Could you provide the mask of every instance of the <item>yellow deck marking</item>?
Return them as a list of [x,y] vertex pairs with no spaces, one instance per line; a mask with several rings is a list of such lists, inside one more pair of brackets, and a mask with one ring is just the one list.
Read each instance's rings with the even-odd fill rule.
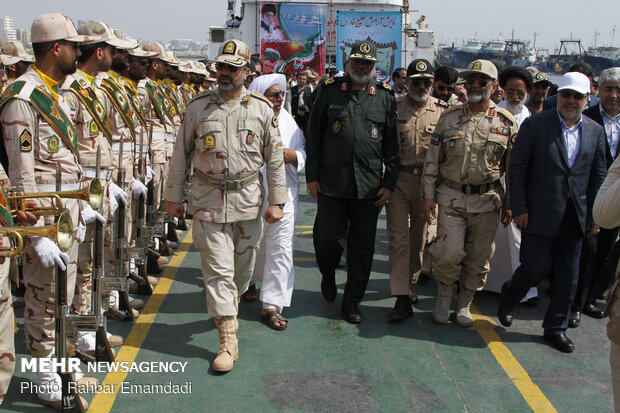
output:
[[470,309],[474,320],[474,324],[473,329],[477,331],[483,339],[502,368],[510,378],[532,410],[537,413],[541,412],[557,412],[556,410],[537,385],[533,383],[527,372],[519,363],[493,329],[498,325],[493,319],[480,314],[476,307],[472,305]]
[[[180,245],[178,250],[174,255],[161,277],[157,285],[138,318],[117,355],[115,361],[131,363],[135,360],[139,351],[170,288],[178,270],[189,250],[193,241],[191,228],[187,235]],[[118,392],[120,391],[122,383],[125,379],[128,373],[116,372],[109,372],[101,385],[108,388],[116,390],[112,393],[100,393],[96,394],[92,401],[88,410],[89,413],[108,413],[112,408]]]
[[295,232],[294,235],[297,236],[306,235],[310,235],[314,232],[311,230],[309,231]]
[[303,261],[314,262],[316,259],[313,257],[296,257],[292,260],[297,261]]
[[294,227],[299,228],[313,228],[313,226],[311,225],[297,225]]

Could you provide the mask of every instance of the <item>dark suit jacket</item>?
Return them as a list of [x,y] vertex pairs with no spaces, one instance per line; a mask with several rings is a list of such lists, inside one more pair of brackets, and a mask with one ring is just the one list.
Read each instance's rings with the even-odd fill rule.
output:
[[[556,108],[557,106],[557,94],[546,98],[543,102],[543,110],[547,110],[549,109]],[[588,103],[586,104],[586,108],[596,107],[600,100],[598,97],[593,95],[589,95]]]
[[528,213],[528,224],[525,231],[539,236],[554,237],[562,221],[569,196],[572,198],[580,222],[581,230],[585,233],[586,224],[592,222],[591,211],[595,196],[606,175],[605,150],[604,137],[602,127],[583,115],[580,149],[572,169],[569,168],[566,148],[557,109],[540,112],[526,119],[521,126],[512,149],[508,175],[513,217]]
[[601,107],[600,108],[600,101],[599,104],[591,108],[584,110],[583,114],[596,122],[603,127],[603,131],[605,138],[605,149],[606,159],[607,163],[606,164],[608,170],[611,166],[611,165],[615,159],[611,153],[611,149],[608,142],[604,125],[603,119],[600,111]]
[[292,116],[296,116],[298,111],[299,99],[299,92],[298,85],[295,85],[290,88],[291,94],[291,114]]

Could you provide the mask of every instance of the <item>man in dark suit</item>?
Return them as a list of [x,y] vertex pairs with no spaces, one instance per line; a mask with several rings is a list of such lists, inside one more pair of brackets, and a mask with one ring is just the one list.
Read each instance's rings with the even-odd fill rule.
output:
[[[611,252],[620,228],[616,227],[609,229],[601,229],[600,233],[585,238],[581,254],[579,282],[569,319],[569,327],[577,327],[580,323],[581,313],[597,319],[603,318],[603,310],[596,306],[597,295],[608,288],[611,282],[619,256]],[[583,114],[603,126],[605,141],[606,165],[608,169],[617,157],[620,137],[620,67],[605,69],[600,75],[600,103],[594,107],[584,110]]]
[[557,110],[544,111],[525,120],[521,127],[513,147],[508,173],[510,195],[514,222],[522,229],[522,240],[520,253],[520,263],[511,280],[503,285],[498,311],[498,318],[505,327],[512,323],[512,311],[531,287],[537,285],[548,276],[552,276],[551,300],[543,323],[544,337],[554,348],[564,352],[571,352],[575,349],[572,341],[565,335],[570,310],[577,286],[579,257],[583,238],[586,232],[593,233],[599,231],[591,218],[591,208],[598,189],[604,179],[606,171],[604,134],[601,127],[590,119],[581,115],[590,89],[590,83],[587,77],[581,73],[571,72],[564,75],[560,82]]
[[[297,84],[291,86],[290,88],[291,96],[291,114],[295,119],[296,117],[298,112],[299,100],[299,83],[295,83]],[[299,76],[299,73],[296,75]]]
[[[576,72],[581,73],[587,76],[590,82],[590,86],[587,93],[591,93],[593,80],[593,70],[591,66],[586,63],[581,62],[573,65],[569,68],[568,72]],[[543,110],[554,109],[557,105],[557,94],[554,94],[543,101]],[[588,109],[596,106],[599,102],[599,98],[595,95],[589,94],[588,97],[585,108]]]

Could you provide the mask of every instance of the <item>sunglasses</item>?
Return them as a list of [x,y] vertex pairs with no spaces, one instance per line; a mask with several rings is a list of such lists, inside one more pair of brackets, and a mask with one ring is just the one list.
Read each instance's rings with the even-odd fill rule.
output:
[[435,87],[437,90],[442,91],[447,90],[449,92],[454,92],[455,88],[455,87],[439,85]]
[[230,73],[234,73],[237,72],[238,69],[240,69],[239,67],[223,63],[218,62],[217,64],[216,62],[216,70],[219,71],[223,70],[225,67]]
[[422,84],[427,88],[431,86],[432,82],[432,80],[430,79],[410,79],[410,83],[412,87],[417,87],[421,84]]
[[480,87],[484,87],[491,82],[487,79],[469,78],[466,80],[466,84],[470,86],[471,86],[477,82]]
[[572,97],[573,98],[578,101],[583,99],[587,96],[586,95],[579,93],[575,91],[566,90],[562,90],[558,92],[564,99],[568,99]]
[[268,98],[275,98],[279,96],[282,97],[284,97],[285,93],[285,91],[281,91],[277,92],[272,92],[264,95]]

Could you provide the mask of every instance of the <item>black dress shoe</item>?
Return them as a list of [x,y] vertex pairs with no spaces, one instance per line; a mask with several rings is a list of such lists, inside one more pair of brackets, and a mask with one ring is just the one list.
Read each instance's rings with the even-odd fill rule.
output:
[[562,352],[569,353],[573,352],[575,347],[572,341],[567,337],[565,332],[561,332],[556,334],[544,335],[544,339],[549,345],[558,350]]
[[410,287],[410,292],[409,297],[411,304],[416,304],[420,301],[419,300],[417,293],[414,289],[413,284],[411,284]]
[[500,322],[503,326],[507,327],[511,326],[513,319],[513,310],[511,305],[505,300],[500,296],[500,299],[498,307],[498,318]]
[[363,321],[363,317],[356,303],[350,300],[343,299],[341,309],[343,315],[345,320],[346,321],[352,324],[358,324]]
[[597,319],[602,319],[604,315],[604,311],[593,304],[586,304],[583,309],[583,313],[588,316]]
[[324,297],[328,301],[334,301],[337,295],[337,288],[335,282],[335,274],[330,276],[323,276],[321,283],[321,291]]
[[388,316],[389,321],[394,322],[398,321],[402,321],[413,316],[412,303],[409,296],[400,295],[402,296],[397,296],[396,302],[393,310]]
[[575,311],[571,311],[569,316],[568,325],[569,328],[575,328],[579,326],[580,325],[581,317],[581,312]]

